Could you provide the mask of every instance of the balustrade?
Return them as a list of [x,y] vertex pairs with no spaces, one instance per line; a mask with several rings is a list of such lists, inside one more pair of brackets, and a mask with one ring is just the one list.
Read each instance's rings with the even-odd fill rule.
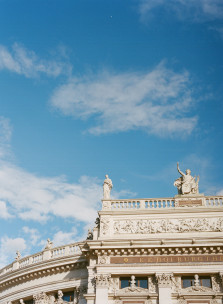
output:
[[[173,208],[182,208],[181,206],[177,206],[175,198],[152,198],[150,199],[145,199],[123,200],[107,200],[109,201],[104,200],[103,202],[103,206],[102,210],[122,211],[127,210],[150,209],[155,209],[159,210]],[[199,207],[223,207],[223,197],[221,196],[215,196],[213,197],[209,196],[204,197],[206,204]]]
[[[43,258],[43,254],[46,250],[33,255],[29,256],[28,256],[21,259],[7,266],[0,270],[0,276],[4,275],[14,270],[19,268],[23,268],[29,266],[33,264],[42,262],[44,259]],[[52,259],[63,256],[67,256],[80,254],[81,252],[79,245],[79,243],[74,243],[76,244],[72,244],[64,246],[53,248],[49,250],[51,254],[49,254],[49,258],[47,258],[47,260]]]

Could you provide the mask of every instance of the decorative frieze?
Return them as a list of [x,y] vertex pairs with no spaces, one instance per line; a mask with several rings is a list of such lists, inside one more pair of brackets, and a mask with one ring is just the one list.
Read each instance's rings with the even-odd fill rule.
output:
[[[146,234],[169,233],[175,233],[198,232],[223,232],[223,217],[219,217],[217,218],[202,218],[170,219],[160,219],[148,220],[150,219],[122,220],[114,221],[114,234]],[[109,227],[104,227],[104,232]]]
[[156,273],[156,277],[158,284],[159,288],[171,288],[172,286],[173,274],[171,273],[160,273],[162,274]]

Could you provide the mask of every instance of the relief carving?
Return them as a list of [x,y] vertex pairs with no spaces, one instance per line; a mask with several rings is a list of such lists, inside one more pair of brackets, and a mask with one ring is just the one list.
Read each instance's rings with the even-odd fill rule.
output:
[[179,292],[181,289],[181,277],[175,276],[177,277],[173,277],[173,281],[172,279],[173,283],[172,286],[173,292]]
[[108,256],[99,256],[98,259],[98,264],[109,264],[110,262],[110,257]]
[[211,278],[212,286],[213,291],[217,292],[221,292],[221,280],[219,276],[217,274],[216,276],[212,276]]
[[49,296],[48,295],[47,296],[45,292],[41,292],[35,295],[33,295],[34,304],[48,304],[50,300]]
[[100,230],[102,235],[107,235],[109,231],[109,227],[110,221],[108,217],[103,217],[100,222]]
[[110,281],[109,288],[109,292],[113,292],[115,293],[118,289],[119,291],[119,278],[111,278]]
[[[146,219],[134,220],[126,220],[114,221],[114,234],[126,234],[124,233],[133,234],[143,234],[166,233],[174,233],[197,232],[216,232],[223,231],[223,217],[217,218],[198,218],[176,219],[166,219],[150,220]],[[108,227],[104,227],[104,231],[108,231]]]
[[154,276],[150,276],[149,278],[148,276],[148,288],[150,293],[156,293],[157,291],[157,287],[156,280]]

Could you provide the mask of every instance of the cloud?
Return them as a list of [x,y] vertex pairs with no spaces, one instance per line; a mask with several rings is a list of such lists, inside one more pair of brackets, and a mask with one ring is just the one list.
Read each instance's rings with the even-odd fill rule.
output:
[[5,236],[1,238],[0,243],[0,267],[4,267],[8,261],[8,260],[12,260],[14,259],[16,255],[16,251],[18,250],[21,252],[23,252],[26,248],[26,241],[22,238],[10,238],[6,236]]
[[55,247],[58,246],[65,244],[69,244],[75,242],[76,240],[77,235],[77,231],[75,227],[73,227],[73,228],[70,232],[58,231],[54,236],[52,242],[53,240],[53,244]]
[[0,159],[1,159],[7,156],[7,158],[9,157],[10,153],[10,142],[12,131],[12,127],[10,123],[9,119],[8,119],[4,117],[0,116]]
[[3,45],[0,45],[0,70],[8,70],[15,73],[23,75],[29,78],[35,77],[40,74],[44,74],[50,77],[56,77],[62,74],[69,74],[71,71],[71,67],[69,63],[63,62],[59,60],[43,60],[39,58],[34,52],[29,50],[17,43],[15,43],[12,47],[11,51]]
[[7,202],[12,208],[14,214],[25,220],[29,220],[44,221],[48,219],[52,216],[56,216],[64,218],[73,218],[80,221],[89,222],[94,220],[96,216],[96,212],[100,199],[102,196],[102,188],[97,179],[84,176],[80,178],[79,183],[67,183],[64,177],[57,177],[53,178],[39,177],[25,171],[20,168],[8,163],[2,163],[0,166],[0,200]]
[[106,72],[81,78],[75,78],[55,90],[50,100],[51,105],[62,112],[65,115],[71,115],[76,118],[84,120],[91,118],[95,120],[96,126],[90,127],[89,132],[96,135],[104,133],[120,132],[140,129],[159,136],[182,134],[189,135],[195,127],[197,122],[197,117],[188,115],[194,101],[192,97],[190,78],[188,72],[177,73],[165,67],[164,63],[161,63],[152,70],[146,73],[129,73],[117,74]]
[[188,19],[192,21],[198,22],[202,22],[211,20],[222,19],[223,17],[223,4],[222,0],[167,0],[169,1],[161,0],[141,0],[139,6],[139,10],[140,16],[142,21],[146,21],[149,16],[150,16],[152,11],[157,8],[160,8],[164,10],[174,12],[178,18],[183,20]]
[[37,229],[31,228],[27,227],[29,226],[24,226],[22,229],[23,232],[28,235],[30,240],[29,239],[29,243],[33,244],[31,245],[36,245],[39,239],[40,239],[40,235]]
[[8,210],[7,206],[5,202],[0,200],[0,218],[7,219],[12,217],[12,216],[8,211]]

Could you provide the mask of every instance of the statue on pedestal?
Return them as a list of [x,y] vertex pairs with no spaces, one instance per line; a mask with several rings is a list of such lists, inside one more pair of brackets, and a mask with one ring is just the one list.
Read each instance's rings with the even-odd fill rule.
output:
[[113,185],[111,179],[109,179],[108,175],[105,175],[105,178],[103,186],[103,198],[104,200],[109,199],[110,199],[110,194],[111,190],[113,187]]
[[196,180],[196,176],[194,177],[191,176],[191,170],[189,169],[186,170],[186,174],[183,173],[179,168],[179,163],[177,163],[177,169],[178,171],[181,175],[181,177],[175,180],[174,185],[175,186],[176,186],[178,190],[178,194],[182,195],[187,194],[198,194],[199,192],[198,188],[199,176],[198,176]]

